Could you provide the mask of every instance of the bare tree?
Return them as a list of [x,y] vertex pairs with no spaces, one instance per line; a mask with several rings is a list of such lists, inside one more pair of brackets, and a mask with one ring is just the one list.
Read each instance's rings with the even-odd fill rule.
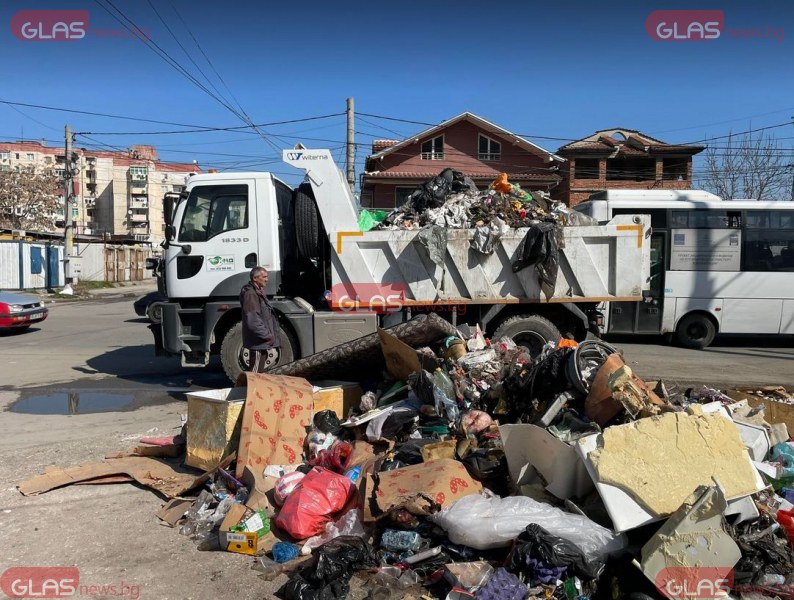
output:
[[59,200],[59,182],[55,176],[37,173],[26,170],[0,173],[0,227],[27,230],[50,231],[54,229],[57,214],[61,207]]
[[706,151],[704,186],[725,199],[737,198],[764,199],[774,200],[791,198],[792,167],[790,161],[775,138],[765,134],[754,139],[750,133],[738,137],[728,136],[726,146],[711,147]]

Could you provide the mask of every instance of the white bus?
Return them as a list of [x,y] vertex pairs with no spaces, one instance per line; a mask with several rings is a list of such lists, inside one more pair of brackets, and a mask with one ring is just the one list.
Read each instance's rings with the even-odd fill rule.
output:
[[613,302],[606,312],[604,329],[607,333],[674,334],[681,345],[701,349],[712,343],[716,334],[794,334],[794,202],[777,202],[742,200],[723,200],[708,192],[693,190],[660,191],[614,190],[594,194],[574,209],[604,222],[619,214],[647,214],[651,216],[651,289],[645,303]]

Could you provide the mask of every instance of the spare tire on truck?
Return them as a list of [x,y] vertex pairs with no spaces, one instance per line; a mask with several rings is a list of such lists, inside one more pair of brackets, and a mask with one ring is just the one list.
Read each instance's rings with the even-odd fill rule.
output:
[[[248,370],[248,357],[249,351],[243,347],[242,338],[242,323],[238,322],[230,328],[223,340],[220,351],[221,361],[224,371],[233,384],[242,372]],[[297,342],[290,332],[286,330],[282,324],[278,322],[278,333],[282,346],[271,354],[273,354],[266,365],[266,369],[272,368],[286,364],[296,359],[298,347]]]
[[312,188],[310,183],[302,183],[295,192],[294,209],[296,237],[299,255],[302,259],[315,260],[320,258],[324,246],[327,242],[325,233],[314,196]]
[[532,357],[537,357],[545,344],[550,341],[558,342],[561,337],[559,329],[549,320],[539,315],[532,314],[528,315],[520,315],[507,318],[496,329],[492,337],[492,341],[497,341],[502,337],[511,337],[517,345],[526,347]]

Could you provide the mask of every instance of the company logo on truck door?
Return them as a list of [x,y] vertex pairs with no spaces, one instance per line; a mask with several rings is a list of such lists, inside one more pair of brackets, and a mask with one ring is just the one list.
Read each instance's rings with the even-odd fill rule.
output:
[[233,271],[235,268],[235,261],[234,256],[223,256],[218,255],[207,257],[207,271]]

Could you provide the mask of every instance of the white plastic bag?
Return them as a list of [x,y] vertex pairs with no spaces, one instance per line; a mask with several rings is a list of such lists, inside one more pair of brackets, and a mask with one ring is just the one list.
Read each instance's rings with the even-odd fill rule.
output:
[[326,524],[324,533],[308,538],[302,548],[302,554],[306,555],[310,554],[312,550],[337,537],[343,535],[349,535],[362,537],[366,537],[367,533],[363,526],[362,511],[359,509],[353,509],[343,514],[338,520]]
[[444,529],[452,542],[481,550],[508,546],[531,523],[536,523],[553,535],[566,539],[580,548],[589,560],[600,559],[625,547],[625,538],[597,524],[584,516],[565,512],[555,507],[524,496],[502,497],[490,497],[475,494],[464,497],[440,512],[430,517],[433,522]]

